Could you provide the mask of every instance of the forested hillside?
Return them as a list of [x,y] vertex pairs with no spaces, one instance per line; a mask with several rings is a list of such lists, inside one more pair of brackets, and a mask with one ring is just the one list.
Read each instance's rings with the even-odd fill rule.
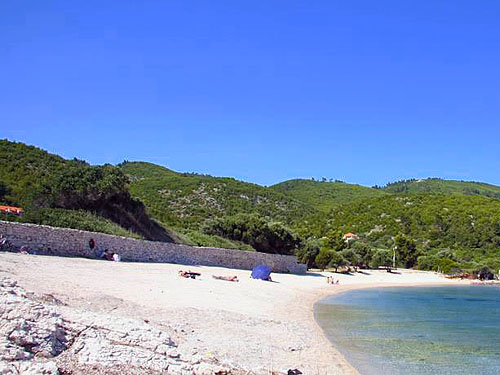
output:
[[326,212],[335,207],[341,204],[353,201],[353,200],[368,198],[383,196],[387,193],[381,190],[343,182],[335,182],[319,181],[300,179],[294,179],[271,186],[274,191],[280,192],[303,202],[321,211]]
[[[81,160],[66,160],[56,155],[50,154],[33,146],[2,140],[0,144],[0,200],[4,203],[20,205],[25,208],[26,213],[22,219],[27,221],[71,227],[79,229],[103,227],[103,220],[111,221],[118,226],[106,225],[108,232],[119,227],[133,232],[147,239],[166,241],[173,241],[165,229],[149,217],[142,202],[131,197],[127,184],[127,178],[120,169],[112,165],[92,166]],[[85,216],[76,216],[67,210],[82,210],[92,214]],[[116,230],[116,234],[125,234],[125,230]],[[50,209],[63,209],[56,212],[50,213]]]
[[427,179],[422,179],[418,180],[414,179],[408,180],[403,180],[387,184],[383,189],[385,191],[391,193],[422,193],[449,194],[465,195],[472,196],[483,196],[500,199],[500,187],[480,182],[472,182],[452,180],[446,180],[435,178],[431,178]]
[[[315,213],[315,209],[306,204],[265,187],[228,178],[215,177],[189,173],[177,173],[165,168],[150,163],[134,162],[125,162],[118,165],[130,180],[130,190],[132,195],[142,200],[147,206],[154,218],[182,233],[191,240],[200,245],[225,245],[219,243],[220,237],[213,229],[214,220],[221,218],[229,219],[241,214],[253,215],[264,220],[269,223],[278,222],[289,225],[302,220],[306,216]],[[227,236],[226,240],[236,241],[235,236]],[[246,248],[251,241],[243,237],[242,242],[247,243]],[[234,246],[242,247],[238,241]]]
[[[302,227],[295,228],[303,237],[316,238],[326,238],[326,243],[320,244],[316,250],[319,254],[319,247],[323,246],[332,251],[341,244],[340,249],[344,251],[344,247],[339,238],[342,233],[352,232],[359,235],[359,239],[353,242],[347,258],[352,257],[361,264],[368,264],[374,260],[386,265],[391,264],[392,252],[399,242],[398,257],[398,264],[405,266],[417,266],[421,269],[460,270],[473,270],[485,266],[495,270],[500,269],[500,200],[476,196],[422,194],[392,195],[356,201],[336,207],[327,215],[311,219]],[[402,254],[406,251],[412,255]]]

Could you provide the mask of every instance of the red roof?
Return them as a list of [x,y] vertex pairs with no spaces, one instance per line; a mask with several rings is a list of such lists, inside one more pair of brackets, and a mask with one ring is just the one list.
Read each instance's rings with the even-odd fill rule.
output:
[[0,205],[0,212],[9,213],[20,214],[24,213],[24,209],[20,208],[21,207],[8,206]]

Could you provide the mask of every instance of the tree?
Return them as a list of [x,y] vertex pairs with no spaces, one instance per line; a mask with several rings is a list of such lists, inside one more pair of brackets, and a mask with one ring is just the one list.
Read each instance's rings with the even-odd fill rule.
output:
[[395,249],[398,253],[401,261],[406,268],[411,268],[415,265],[417,261],[418,253],[415,241],[409,237],[405,235],[400,233],[395,238]]
[[349,248],[342,251],[342,255],[345,260],[347,264],[354,267],[355,271],[357,271],[357,268],[360,266],[362,257],[354,250],[355,249]]
[[296,255],[299,262],[307,264],[308,268],[313,267],[315,263],[316,256],[319,254],[320,248],[317,240],[310,239],[306,241],[304,245],[297,251]]
[[343,266],[346,262],[344,258],[341,253],[336,251],[332,251],[331,255],[331,259],[328,265],[335,268],[335,272],[338,272],[338,268]]
[[9,203],[10,205],[11,201],[9,200],[8,200],[6,196],[12,193],[11,189],[2,182],[0,182],[0,203]]
[[392,264],[392,251],[383,249],[378,249],[373,252],[370,263],[370,267],[376,269],[380,267],[390,267]]
[[368,266],[371,259],[372,252],[370,246],[366,243],[360,240],[355,242],[351,245],[353,249],[360,257],[359,267],[366,267]]
[[336,251],[340,251],[344,249],[346,247],[346,243],[343,238],[342,232],[338,230],[332,229],[330,229],[326,234],[325,242],[326,246]]
[[333,253],[330,249],[326,248],[321,248],[318,254],[315,259],[315,262],[318,267],[324,270],[328,264],[329,264],[332,259],[332,253]]

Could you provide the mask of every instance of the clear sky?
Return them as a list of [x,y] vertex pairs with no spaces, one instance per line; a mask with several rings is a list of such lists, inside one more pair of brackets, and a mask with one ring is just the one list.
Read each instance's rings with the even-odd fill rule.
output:
[[28,143],[69,158],[78,157],[94,164],[117,163],[125,159],[150,161],[180,171],[192,171],[236,178],[267,185],[291,178],[327,177],[365,185],[380,184],[403,178],[431,176],[500,183],[500,1],[423,0],[417,1],[293,1],[216,1],[153,1],[1,0],[0,11],[0,137]]

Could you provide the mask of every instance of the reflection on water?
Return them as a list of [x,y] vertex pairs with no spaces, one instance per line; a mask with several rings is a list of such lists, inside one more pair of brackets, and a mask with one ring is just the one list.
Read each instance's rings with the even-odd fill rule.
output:
[[318,322],[328,337],[355,367],[363,374],[500,374],[500,286],[455,286],[451,287],[384,288],[355,291],[331,297],[315,305],[315,315]]

